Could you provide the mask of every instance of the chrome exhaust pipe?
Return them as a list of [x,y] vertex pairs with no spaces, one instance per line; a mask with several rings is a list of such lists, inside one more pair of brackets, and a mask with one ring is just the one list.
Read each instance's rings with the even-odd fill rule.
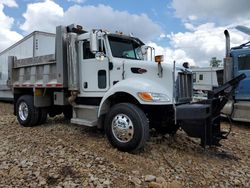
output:
[[226,46],[225,52],[224,65],[223,82],[225,83],[232,79],[233,77],[233,61],[231,56],[230,58],[230,36],[228,30],[225,30],[224,33],[226,41],[225,48]]
[[230,36],[228,30],[225,30],[224,33],[226,41],[226,52],[225,57],[230,57]]

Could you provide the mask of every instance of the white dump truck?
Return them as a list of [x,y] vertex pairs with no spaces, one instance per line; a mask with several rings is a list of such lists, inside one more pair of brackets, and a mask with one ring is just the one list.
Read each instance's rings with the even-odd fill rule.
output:
[[149,129],[153,127],[162,133],[169,133],[174,134],[180,126],[189,136],[200,138],[202,146],[211,145],[218,145],[224,134],[220,129],[220,111],[226,100],[225,96],[230,95],[230,91],[224,92],[228,88],[233,88],[245,75],[238,76],[224,85],[222,90],[217,89],[208,100],[197,103],[192,103],[192,74],[187,67],[177,68],[173,65],[162,63],[163,56],[153,56],[153,49],[145,45],[140,39],[120,33],[110,33],[104,30],[96,29],[87,32],[80,26],[72,25],[68,26],[60,26],[56,28],[55,54],[23,59],[18,59],[12,56],[9,57],[9,76],[8,83],[12,88],[14,99],[14,113],[22,126],[32,126],[44,123],[47,119],[47,115],[52,116],[63,113],[65,118],[76,124],[104,129],[108,139],[113,146],[123,151],[133,152],[142,149],[149,137]]

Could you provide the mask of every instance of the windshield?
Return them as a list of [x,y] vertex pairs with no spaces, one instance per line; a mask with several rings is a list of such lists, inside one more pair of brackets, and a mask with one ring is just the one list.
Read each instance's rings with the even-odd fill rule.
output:
[[108,37],[109,39],[110,46],[112,53],[113,57],[122,58],[133,59],[142,60],[143,58],[141,50],[141,45],[135,38],[133,41],[133,38],[129,39],[122,38],[118,37],[110,36]]

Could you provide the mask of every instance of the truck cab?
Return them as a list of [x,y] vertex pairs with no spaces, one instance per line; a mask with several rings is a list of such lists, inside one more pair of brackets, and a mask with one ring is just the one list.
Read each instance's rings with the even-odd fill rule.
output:
[[[173,96],[173,81],[169,82],[172,78],[172,67],[169,65],[161,64],[162,72],[159,73],[157,63],[151,59],[149,60],[143,55],[142,48],[144,47],[144,43],[137,38],[128,36],[121,34],[103,34],[102,36],[98,36],[98,51],[91,50],[91,47],[90,34],[88,33],[82,35],[77,38],[78,42],[79,56],[79,75],[81,82],[79,85],[80,89],[79,97],[104,97],[112,93],[121,92],[129,93],[131,95],[137,100],[145,104],[171,104]],[[160,94],[158,101],[148,101],[146,102],[141,99],[138,94],[140,92],[150,91],[150,90]],[[191,96],[187,96],[190,100],[191,100]],[[164,85],[167,81],[170,83]],[[158,74],[164,75],[162,77]]]
[[240,47],[232,48],[231,53],[232,59],[233,57],[233,62],[234,66],[233,67],[233,71],[234,77],[235,77],[243,73],[247,76],[246,79],[242,80],[238,87],[236,88],[235,93],[235,99],[238,100],[245,100],[249,101],[250,99],[250,48],[248,45],[247,47],[239,48]]
[[[222,112],[236,121],[250,122],[250,118],[248,116],[250,109],[250,47],[248,42],[239,46],[234,47],[230,48],[230,37],[229,33],[226,29],[224,32],[226,40],[226,55],[224,59],[224,83],[231,79],[236,77],[241,74],[245,74],[246,78],[239,83],[238,87],[235,88],[233,95],[225,106]],[[250,29],[243,26],[237,26],[241,31],[249,33]]]

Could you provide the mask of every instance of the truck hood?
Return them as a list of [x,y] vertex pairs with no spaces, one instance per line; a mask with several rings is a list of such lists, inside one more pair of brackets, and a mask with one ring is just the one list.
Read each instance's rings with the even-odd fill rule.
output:
[[[162,63],[162,69],[163,67],[162,76],[159,76],[158,65],[156,62],[137,60],[115,58],[114,61],[118,62],[122,66],[124,71],[123,74],[123,80],[122,80],[120,84],[125,84],[123,83],[122,82],[128,82],[131,84],[129,85],[136,84],[137,91],[140,92],[146,92],[161,93],[167,95],[170,100],[171,101],[174,95],[173,84],[173,65],[165,64],[167,63]],[[176,78],[178,76],[175,76],[175,80]]]

